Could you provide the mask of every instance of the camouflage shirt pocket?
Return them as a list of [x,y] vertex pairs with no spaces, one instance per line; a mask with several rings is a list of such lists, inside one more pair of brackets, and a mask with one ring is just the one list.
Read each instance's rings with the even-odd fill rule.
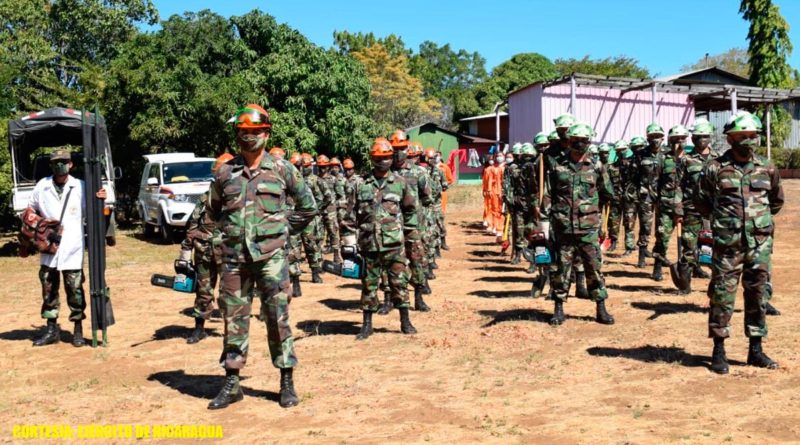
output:
[[271,214],[279,212],[283,209],[284,203],[284,189],[283,185],[277,182],[268,181],[270,182],[261,182],[256,185],[256,197],[258,208],[266,213]]

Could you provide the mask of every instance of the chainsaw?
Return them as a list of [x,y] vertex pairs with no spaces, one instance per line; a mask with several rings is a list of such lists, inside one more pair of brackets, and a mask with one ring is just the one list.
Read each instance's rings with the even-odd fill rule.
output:
[[151,284],[155,286],[169,288],[179,292],[194,293],[196,288],[196,271],[193,264],[189,261],[179,260],[175,260],[174,267],[176,275],[172,276],[157,274],[153,274],[151,278]]

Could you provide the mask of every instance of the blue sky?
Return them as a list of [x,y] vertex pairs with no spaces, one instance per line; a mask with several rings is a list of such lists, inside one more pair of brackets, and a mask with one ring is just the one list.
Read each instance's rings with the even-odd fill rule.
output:
[[[706,53],[717,54],[734,47],[746,48],[747,24],[738,13],[739,0],[681,0],[661,1],[607,0],[504,0],[488,1],[466,0],[406,0],[402,2],[355,0],[291,0],[269,1],[242,0],[230,1],[197,0],[189,2],[176,0],[154,0],[162,19],[189,10],[209,9],[224,16],[239,15],[258,8],[297,29],[318,45],[330,47],[334,30],[373,32],[379,36],[393,33],[401,36],[408,46],[415,49],[425,40],[478,52],[486,58],[488,70],[520,52],[539,52],[552,60],[558,57],[582,57],[587,54],[594,58],[622,55],[636,58],[655,75],[667,75],[679,72],[681,67],[699,60]],[[800,0],[774,0],[791,27],[790,34],[795,49],[789,61],[793,67],[800,68]]]

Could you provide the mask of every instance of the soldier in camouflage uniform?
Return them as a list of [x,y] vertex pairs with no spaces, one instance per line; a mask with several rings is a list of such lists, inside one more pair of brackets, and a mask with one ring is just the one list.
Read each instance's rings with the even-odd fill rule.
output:
[[[355,216],[349,213],[356,211],[353,201],[354,197],[354,191],[364,180],[362,176],[356,174],[353,161],[349,158],[344,160],[343,164],[345,181],[344,185],[345,195],[345,208],[342,214],[342,221],[355,221]],[[347,224],[343,224],[340,229],[341,236],[343,245],[356,245],[357,227]]]
[[696,208],[704,217],[710,217],[714,237],[712,277],[708,290],[710,300],[709,321],[709,334],[714,340],[711,370],[721,374],[728,373],[729,369],[724,346],[725,339],[730,336],[730,321],[733,314],[736,292],[740,276],[744,290],[744,317],[745,335],[749,338],[748,365],[772,369],[778,368],[778,364],[769,358],[762,350],[762,337],[767,336],[766,306],[770,296],[768,286],[774,230],[774,216],[782,209],[784,199],[779,172],[770,161],[754,153],[760,141],[761,122],[748,112],[739,112],[726,126],[727,141],[733,147],[717,159],[709,161],[702,173],[695,201]]
[[330,160],[330,171],[335,180],[335,187],[334,187],[336,198],[337,216],[337,220],[339,228],[340,242],[341,244],[342,231],[341,227],[343,219],[347,206],[345,190],[346,181],[342,169],[341,161],[336,157],[332,157]]
[[415,207],[418,201],[409,183],[403,178],[391,170],[394,160],[396,151],[385,138],[377,138],[370,151],[374,170],[354,190],[356,207],[354,212],[356,219],[354,223],[358,228],[358,244],[365,261],[365,271],[362,281],[361,303],[363,312],[363,326],[356,339],[363,340],[372,335],[372,314],[379,309],[380,304],[377,293],[382,274],[387,273],[392,303],[400,312],[401,332],[405,334],[413,334],[417,332],[409,319],[408,279],[407,258],[404,248],[410,237],[412,242],[420,238],[417,228],[418,211]]
[[[534,206],[534,202],[538,201],[539,191],[539,163],[544,161],[541,156],[537,156],[537,150],[542,152],[548,148],[549,144],[546,133],[540,133],[535,136],[534,141],[536,148],[530,143],[523,143],[520,149],[520,170],[519,175],[513,186],[517,203],[522,221],[522,226],[520,232],[520,249],[527,247],[529,238],[538,228],[539,216]],[[547,271],[543,271],[538,288],[540,293],[544,287],[549,275]],[[532,259],[526,272],[534,273],[537,268],[535,263]]]
[[510,155],[512,156],[506,158],[507,164],[503,177],[503,198],[506,209],[511,218],[510,225],[509,241],[512,247],[511,258],[510,263],[515,265],[520,263],[522,250],[524,246],[521,232],[523,224],[519,203],[520,199],[515,188],[520,182],[521,143],[514,143]]
[[637,168],[636,182],[638,190],[638,203],[639,237],[638,241],[639,251],[638,268],[645,268],[645,258],[652,256],[647,249],[653,224],[653,214],[656,203],[657,158],[660,152],[665,132],[657,123],[651,123],[647,128],[647,147],[636,153],[636,162]]
[[666,257],[669,242],[676,224],[683,222],[683,199],[680,163],[684,153],[685,142],[690,133],[683,125],[676,125],[669,130],[668,139],[668,150],[657,155],[656,174],[656,199],[655,204],[657,208],[656,233],[656,239],[653,251],[654,265],[652,276],[654,281],[663,281],[662,266],[670,263]]
[[[558,161],[564,156],[568,156],[570,151],[569,142],[569,138],[567,134],[569,127],[577,123],[576,118],[567,112],[555,118],[554,122],[558,139],[553,141],[550,148],[544,152],[545,156],[544,171],[545,169],[545,176],[549,175],[550,171],[556,167]],[[584,299],[590,299],[587,283],[584,265],[580,258],[575,256],[572,270],[574,274],[574,281],[576,285],[576,297]],[[549,198],[545,197],[544,201],[541,205],[541,218],[546,222],[550,221],[549,214]],[[559,234],[553,231],[554,227],[551,223],[550,228],[550,238],[551,242],[555,242]],[[551,266],[550,273],[551,278],[556,273],[558,266],[555,261]]]
[[323,200],[319,207],[330,248],[333,252],[335,263],[341,263],[340,239],[338,217],[338,205],[340,201],[340,197],[337,193],[337,177],[333,172],[329,157],[320,154],[317,158],[317,165],[320,169],[320,179],[319,183],[323,196]]
[[[692,141],[695,149],[681,158],[680,166],[681,174],[681,188],[683,196],[683,209],[684,213],[683,230],[681,238],[682,252],[679,266],[681,273],[690,283],[692,276],[703,278],[709,277],[701,268],[697,261],[698,240],[700,231],[705,227],[710,227],[708,221],[703,219],[694,204],[694,198],[696,194],[702,172],[708,162],[716,157],[712,153],[710,142],[714,127],[704,119],[697,119],[692,130]],[[691,290],[689,285],[686,293]]]
[[[322,279],[320,275],[323,256],[321,246],[321,240],[319,236],[319,228],[322,223],[321,218],[318,213],[302,232],[300,238],[308,263],[312,273],[312,283],[323,283]],[[302,170],[302,174],[306,183],[311,191],[318,206],[324,201],[323,193],[319,183],[319,177],[313,173],[313,157],[307,153],[301,153]]]
[[622,256],[628,255],[633,251],[635,244],[635,236],[633,231],[635,220],[635,201],[631,202],[628,193],[629,185],[635,175],[631,170],[632,162],[627,142],[622,139],[612,146],[616,156],[615,161],[606,166],[614,189],[614,199],[611,206],[608,225],[611,241],[609,252],[616,250],[621,221],[624,229],[625,251]]
[[[424,152],[420,143],[410,142],[407,151],[407,163],[414,168],[418,167],[421,171],[417,170],[424,178],[424,183],[427,183],[430,189],[431,204],[427,206],[421,206],[418,223],[420,235],[425,253],[423,262],[424,266],[424,272],[426,280],[435,279],[434,269],[438,269],[436,262],[437,250],[440,245],[440,234],[434,219],[433,210],[434,194],[441,194],[441,190],[435,189],[428,164],[423,161]],[[423,294],[429,294],[430,290],[424,289]],[[407,246],[407,252],[410,250]]]
[[[301,265],[305,257],[303,252],[302,233],[290,234],[287,244],[287,255],[289,266],[289,274],[292,285],[292,297],[302,297],[302,292],[300,282],[300,278],[302,274]],[[289,161],[299,172],[302,168],[302,155],[298,152],[293,152]],[[289,197],[287,197],[287,204],[291,210],[294,208],[294,201]]]
[[444,171],[435,165],[437,154],[433,148],[427,148],[425,152],[432,193],[432,203],[428,211],[428,226],[434,234],[433,242],[431,246],[435,252],[434,256],[429,255],[430,263],[430,268],[438,268],[435,261],[435,257],[440,256],[440,251],[444,234],[444,216],[442,208],[442,194],[447,191],[449,184],[445,176]]
[[424,209],[431,206],[433,202],[429,176],[425,169],[408,160],[408,148],[410,143],[405,132],[397,129],[391,136],[390,143],[394,151],[392,170],[394,174],[405,179],[412,191],[412,195],[416,200],[414,207],[417,214],[416,222],[422,227],[418,234],[412,237],[405,236],[405,252],[410,264],[410,282],[414,289],[416,309],[422,311],[430,310],[423,298],[423,291],[428,284],[427,280],[433,277],[432,271],[428,268],[426,247],[420,235],[423,233],[430,234],[427,225],[418,223],[425,220]]
[[[214,225],[208,226],[204,225],[204,214],[209,194],[208,192],[201,197],[187,223],[186,235],[181,244],[180,260],[193,262],[195,269],[195,281],[196,285],[193,315],[195,319],[195,327],[192,333],[187,339],[187,344],[194,344],[207,337],[204,328],[205,320],[209,319],[214,307],[214,291],[218,280],[219,255],[214,252],[218,246],[214,246],[213,238],[216,231]],[[217,158],[211,172],[215,173],[221,165],[234,158],[231,154],[226,153]]]
[[[219,394],[208,404],[209,409],[219,409],[241,400],[243,395],[239,382],[239,371],[245,366],[249,348],[249,330],[253,292],[261,298],[261,318],[266,321],[268,343],[273,365],[281,370],[280,406],[285,407],[296,406],[299,402],[294,389],[292,371],[297,364],[288,314],[290,284],[285,246],[289,235],[303,230],[317,213],[316,202],[301,174],[288,161],[275,159],[264,152],[271,127],[268,112],[258,105],[250,104],[241,109],[233,119],[240,155],[220,167],[214,175],[203,220],[204,225],[216,224],[221,233],[220,253],[222,262],[221,277],[220,306],[225,319],[225,330],[220,364],[226,369],[225,383]],[[287,197],[294,199],[294,210],[287,211]]]
[[625,232],[625,250],[621,257],[626,257],[633,253],[636,247],[636,235],[634,231],[634,227],[636,222],[639,197],[638,182],[638,167],[636,153],[646,146],[646,139],[640,136],[636,136],[631,139],[630,148],[625,140],[619,140],[615,147],[620,149],[618,156],[623,149],[620,147],[625,147],[622,157],[620,168],[623,188],[623,225]]
[[557,272],[551,276],[552,287],[549,298],[555,301],[554,314],[550,321],[551,325],[561,325],[564,321],[563,304],[567,298],[574,260],[578,257],[584,265],[589,292],[597,307],[596,319],[599,324],[614,324],[614,319],[607,311],[604,303],[608,296],[601,271],[602,259],[599,243],[601,206],[612,199],[613,193],[608,175],[600,163],[590,161],[588,150],[593,131],[590,125],[579,123],[571,126],[567,132],[570,151],[551,159],[551,167],[546,174],[546,198],[550,203],[550,220],[553,225],[553,232],[558,234],[555,242]]

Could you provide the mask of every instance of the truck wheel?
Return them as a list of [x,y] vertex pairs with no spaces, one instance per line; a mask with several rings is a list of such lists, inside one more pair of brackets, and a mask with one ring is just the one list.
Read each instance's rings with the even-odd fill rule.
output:
[[166,222],[165,218],[162,217],[159,224],[160,232],[160,241],[164,244],[168,245],[173,244],[174,235],[173,234],[173,229]]

